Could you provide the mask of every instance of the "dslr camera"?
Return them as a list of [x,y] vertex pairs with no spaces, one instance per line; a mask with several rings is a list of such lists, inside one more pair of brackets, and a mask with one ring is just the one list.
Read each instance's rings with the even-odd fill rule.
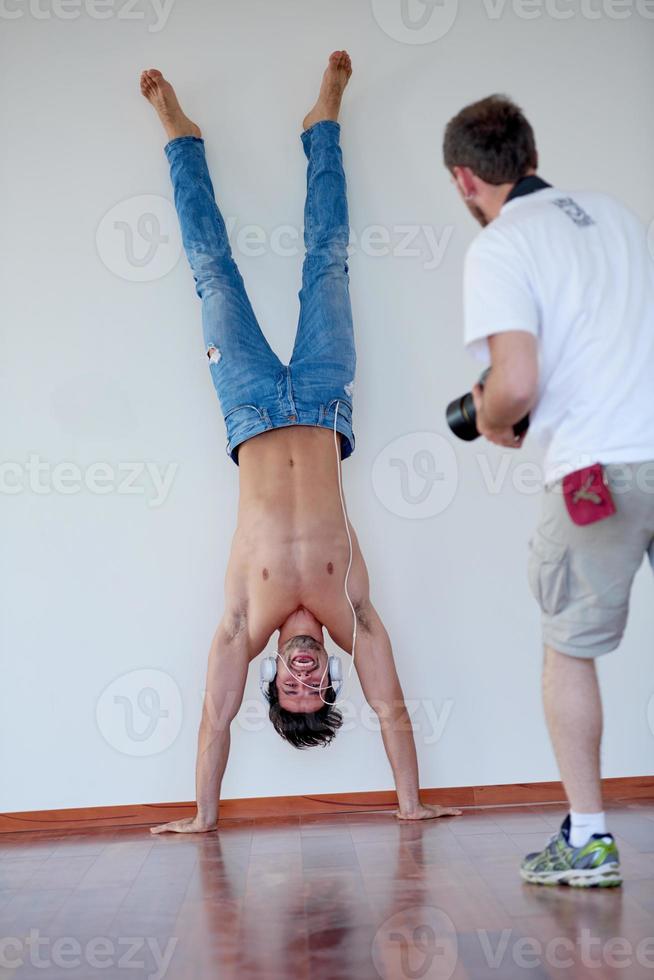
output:
[[[451,431],[459,438],[465,441],[472,441],[478,438],[480,434],[476,425],[476,412],[472,392],[467,392],[462,396],[451,401],[446,410],[446,420]],[[529,428],[530,421],[529,414],[513,426],[513,430],[516,437],[522,436]],[[492,369],[489,368],[484,371],[479,380],[482,389]]]

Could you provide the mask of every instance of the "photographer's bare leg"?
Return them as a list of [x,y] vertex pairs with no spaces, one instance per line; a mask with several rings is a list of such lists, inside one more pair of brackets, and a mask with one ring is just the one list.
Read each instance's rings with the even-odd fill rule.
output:
[[548,727],[571,810],[585,814],[599,813],[603,810],[600,776],[600,745],[602,733],[602,705],[594,660],[568,656],[546,646],[543,674],[543,700]]

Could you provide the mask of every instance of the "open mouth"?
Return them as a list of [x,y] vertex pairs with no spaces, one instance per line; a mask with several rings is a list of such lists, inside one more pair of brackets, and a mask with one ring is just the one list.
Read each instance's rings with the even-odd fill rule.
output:
[[309,669],[316,666],[316,662],[315,658],[308,654],[303,653],[293,656],[290,664],[300,669]]

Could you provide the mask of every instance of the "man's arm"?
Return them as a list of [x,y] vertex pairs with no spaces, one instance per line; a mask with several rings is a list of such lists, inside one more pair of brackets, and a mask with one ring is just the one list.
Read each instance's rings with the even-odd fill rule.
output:
[[516,438],[512,427],[524,418],[534,407],[538,392],[538,350],[536,337],[531,332],[515,330],[492,335],[488,339],[492,368],[483,389],[478,384],[473,391],[477,416],[476,422],[479,432],[493,443],[519,449],[524,437]]
[[426,819],[442,816],[458,815],[461,811],[457,809],[427,806],[420,802],[418,764],[411,722],[405,705],[403,693],[396,670],[390,639],[372,603],[367,601],[357,607],[358,629],[355,665],[366,699],[379,718],[384,746],[393,772],[399,803],[398,818],[411,820]]
[[210,649],[202,717],[199,731],[196,770],[196,791],[197,811],[195,816],[175,821],[152,828],[153,833],[168,831],[185,833],[204,832],[215,829],[218,821],[220,790],[229,754],[230,744],[230,726],[240,707],[242,701],[250,658],[248,631],[239,628],[238,620],[232,625],[223,620],[217,630]]

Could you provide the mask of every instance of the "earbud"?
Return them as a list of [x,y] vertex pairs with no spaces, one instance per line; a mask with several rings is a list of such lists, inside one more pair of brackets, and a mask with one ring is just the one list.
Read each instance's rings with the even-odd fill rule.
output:
[[276,657],[266,657],[261,661],[260,668],[260,688],[265,697],[265,685],[270,683],[275,679],[276,673]]
[[329,673],[331,684],[334,690],[337,697],[343,684],[342,662],[338,656],[329,656]]

